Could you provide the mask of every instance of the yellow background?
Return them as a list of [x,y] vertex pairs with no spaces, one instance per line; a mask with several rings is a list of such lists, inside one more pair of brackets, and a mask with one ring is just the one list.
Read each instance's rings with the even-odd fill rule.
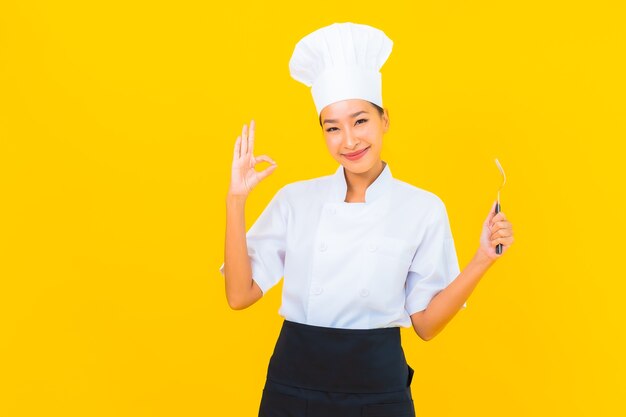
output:
[[393,52],[382,69],[384,105],[389,108],[392,124],[382,153],[397,178],[436,193],[446,202],[462,269],[477,249],[480,229],[502,180],[493,158],[499,158],[508,176],[500,201],[514,227],[516,242],[484,277],[462,310],[438,337],[425,343],[410,328],[402,329],[404,350],[416,373],[412,387],[418,416],[614,416],[625,415],[624,257],[624,73],[625,9],[616,2],[390,1],[323,1],[294,3],[175,1],[2,1],[0,9],[0,416],[256,416],[267,365],[282,321],[278,314],[282,281],[254,306],[240,312],[228,309],[219,268],[223,260],[225,204],[234,141],[244,123],[257,120],[256,152],[276,159],[279,168],[250,195],[246,213],[248,229],[277,189],[289,182],[333,173],[337,165],[325,148],[309,89],[289,77],[288,62],[296,42],[307,33],[334,22],[351,21],[381,27],[394,42]]

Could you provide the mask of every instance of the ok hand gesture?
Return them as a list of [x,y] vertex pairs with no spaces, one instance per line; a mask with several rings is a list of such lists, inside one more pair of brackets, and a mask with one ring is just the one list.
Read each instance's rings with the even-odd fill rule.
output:
[[[248,131],[247,125],[243,125],[241,136],[237,137],[234,148],[231,177],[231,181],[228,193],[231,195],[236,195],[247,196],[258,183],[272,173],[277,166],[272,159],[265,155],[253,156],[255,127],[255,123],[253,119],[250,124],[250,131]],[[260,172],[255,171],[255,166],[262,161],[270,162],[272,165]]]

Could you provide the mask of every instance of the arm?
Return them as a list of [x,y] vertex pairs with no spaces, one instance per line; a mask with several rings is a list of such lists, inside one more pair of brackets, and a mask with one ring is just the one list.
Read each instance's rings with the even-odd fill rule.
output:
[[[276,167],[275,162],[266,155],[254,156],[255,122],[251,121],[249,133],[247,125],[243,126],[242,133],[235,141],[230,185],[226,200],[227,210],[224,264],[225,290],[228,303],[230,307],[237,310],[244,309],[258,301],[263,295],[262,291],[252,277],[252,268],[250,258],[248,254],[245,221],[245,203],[248,195],[257,184],[273,172]],[[254,167],[263,160],[273,165],[258,173]]]
[[225,288],[226,296],[229,306],[236,310],[245,309],[260,299],[263,294],[257,283],[253,280],[250,259],[247,250],[245,218],[245,208],[246,196],[234,195],[228,193],[226,201],[227,210],[226,217],[226,230],[224,264]]
[[[514,241],[512,226],[502,211],[496,214],[494,210],[496,202],[494,202],[490,212],[483,224],[480,240],[480,247],[470,262],[448,286],[434,296],[425,310],[420,311],[411,315],[412,325],[419,337],[426,341],[430,340],[443,330],[447,324],[456,314],[477,285],[481,278],[492,265],[497,260],[505,253]],[[496,254],[495,247],[499,244],[503,245],[502,254]]]
[[454,281],[443,290],[438,293],[431,301],[426,309],[411,315],[411,319],[413,327],[418,336],[426,341],[430,340],[438,334],[456,314],[477,285],[481,278],[494,262],[494,260],[487,257],[478,251],[470,262]]

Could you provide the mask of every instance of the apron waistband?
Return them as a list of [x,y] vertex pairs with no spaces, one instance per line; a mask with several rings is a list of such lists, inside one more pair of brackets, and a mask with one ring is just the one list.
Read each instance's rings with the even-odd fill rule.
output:
[[367,329],[347,329],[316,326],[284,320],[268,369],[267,378],[276,382],[307,389],[335,392],[358,393],[378,393],[404,390],[410,385],[413,374],[412,368],[407,364],[401,344],[400,327],[394,327]]

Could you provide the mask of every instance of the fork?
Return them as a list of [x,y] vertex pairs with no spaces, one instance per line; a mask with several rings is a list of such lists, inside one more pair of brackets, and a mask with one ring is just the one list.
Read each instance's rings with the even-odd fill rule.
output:
[[[498,191],[497,201],[495,209],[495,213],[497,214],[501,211],[500,198],[500,191],[504,185],[506,181],[506,176],[502,167],[497,158],[495,158],[495,162],[501,173],[503,177],[503,182]],[[501,255],[502,251],[502,245],[501,243],[496,246],[496,253]]]

